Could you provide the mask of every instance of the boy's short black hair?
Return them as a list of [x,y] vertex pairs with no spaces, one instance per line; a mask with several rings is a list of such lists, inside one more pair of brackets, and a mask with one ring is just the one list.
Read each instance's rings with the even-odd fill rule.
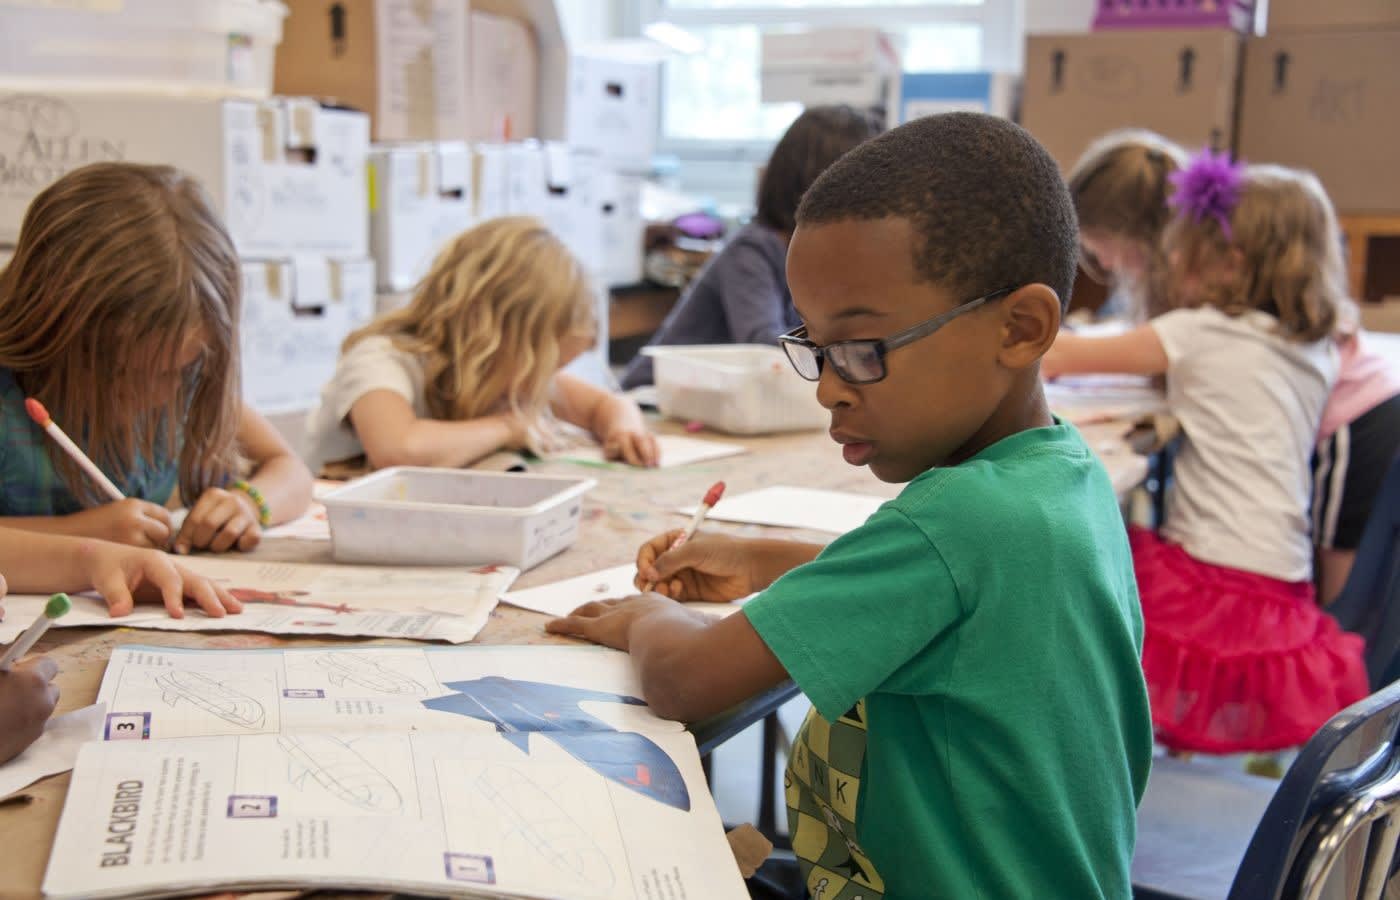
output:
[[803,195],[821,173],[846,152],[880,132],[880,126],[873,113],[844,105],[812,107],[804,111],[788,128],[771,153],[758,186],[756,200],[756,220],[782,234],[791,234],[795,227],[796,212]]
[[1001,288],[1042,282],[1055,290],[1067,310],[1077,266],[1078,244],[1076,217],[1070,194],[1053,158],[1027,131],[1004,119],[977,113],[954,112],[919,118],[860,145],[828,168],[807,191],[797,213],[798,226],[893,217],[908,218],[917,234],[913,260],[917,277],[953,291],[962,303]]

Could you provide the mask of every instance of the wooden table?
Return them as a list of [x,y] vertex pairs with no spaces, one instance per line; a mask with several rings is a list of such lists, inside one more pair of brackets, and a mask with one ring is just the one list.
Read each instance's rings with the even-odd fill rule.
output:
[[[519,577],[517,588],[539,585],[632,561],[639,545],[654,534],[684,524],[684,518],[671,512],[676,507],[696,504],[713,481],[723,478],[731,495],[781,483],[894,497],[901,486],[882,483],[866,470],[847,466],[824,432],[809,432],[756,438],[712,437],[746,446],[750,454],[669,470],[582,467],[563,462],[541,463],[537,471],[596,477],[599,485],[586,497],[579,540],[571,549]],[[345,639],[283,636],[247,633],[190,633],[121,629],[53,629],[37,648],[59,663],[60,713],[93,703],[108,659],[115,646],[137,643],[162,646],[235,649],[316,646],[343,643]],[[0,803],[0,898],[37,898],[70,776],[65,773],[42,781],[21,792],[30,800]],[[1122,422],[1083,427],[1085,438],[1104,461],[1120,498],[1141,483],[1147,472],[1147,461],[1133,454],[1121,440]],[[484,644],[529,644],[570,643],[542,631],[548,616],[501,605],[476,640]],[[267,542],[250,556],[277,561],[331,563],[329,543],[284,540]],[[728,722],[710,722],[710,743],[763,717],[774,699],[768,696],[752,707],[736,711]],[[780,535],[824,542],[833,539],[831,534],[711,522],[706,529],[744,535]],[[362,639],[356,643],[403,644],[412,642],[389,639]],[[658,431],[677,431],[672,423],[661,423]]]

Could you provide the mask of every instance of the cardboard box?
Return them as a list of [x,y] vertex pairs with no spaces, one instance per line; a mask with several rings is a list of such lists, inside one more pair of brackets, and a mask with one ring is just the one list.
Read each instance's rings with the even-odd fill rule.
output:
[[1032,36],[1028,39],[1022,103],[1022,124],[1045,145],[1066,173],[1094,139],[1117,128],[1140,127],[1156,131],[1194,151],[1206,146],[1225,149],[1233,147],[1237,89],[1242,40],[1236,33],[1218,30],[1154,30],[1101,32],[1089,34]]
[[468,138],[477,141],[507,141],[537,136],[537,100],[539,89],[539,55],[533,29],[528,23],[508,17],[473,11],[469,16],[470,49]]
[[903,124],[919,117],[953,111],[969,111],[986,113],[1008,118],[1012,115],[1015,98],[1016,78],[1009,73],[979,72],[948,72],[944,73],[905,73],[902,78],[900,96],[901,108],[899,122]]
[[1258,11],[1254,0],[1174,0],[1170,4],[1159,0],[1107,0],[1098,4],[1098,9],[1092,24],[1093,30],[1164,28],[1170,29],[1229,28],[1246,34],[1255,32]]
[[125,161],[173,165],[200,180],[209,192],[242,256],[277,256],[298,252],[362,258],[368,251],[368,206],[365,171],[368,148],[368,121],[362,113],[322,109],[312,101],[289,99],[262,101],[226,100],[154,94],[90,93],[0,94],[0,105],[10,111],[12,127],[0,131],[0,243],[13,243],[32,197],[68,171],[98,161]]
[[642,281],[644,261],[645,220],[642,214],[641,200],[644,179],[640,176],[608,171],[601,174],[594,196],[600,221],[597,231],[599,238],[597,271],[599,280],[605,286],[632,285]]
[[1336,207],[1345,213],[1400,212],[1400,166],[1395,151],[1400,132],[1395,113],[1400,107],[1400,29],[1386,31],[1286,33],[1267,36],[1249,43],[1246,56],[1239,148],[1241,158],[1254,163],[1271,162],[1310,170],[1318,175]]
[[1329,29],[1357,30],[1369,28],[1400,28],[1400,3],[1395,0],[1269,0],[1267,7],[1267,32],[1274,33],[1280,31]]
[[371,319],[375,308],[374,265],[370,260],[298,256],[291,258],[243,261],[242,267],[244,293],[241,332],[244,400],[261,412],[273,414],[307,410],[316,403],[325,384],[333,376],[343,338]]
[[379,290],[400,291],[411,289],[427,272],[435,256],[451,239],[470,227],[474,220],[473,167],[471,151],[465,143],[408,144],[375,147],[370,155],[371,190],[371,249],[378,275]]
[[275,86],[278,93],[325,97],[371,114],[375,141],[467,140],[467,116],[467,4],[461,0],[287,0],[290,11],[276,58]]
[[566,141],[579,151],[596,155],[618,170],[649,172],[656,149],[660,125],[660,62],[654,59],[630,57],[621,51],[604,55],[601,50],[593,54],[574,54],[569,63],[566,132]]
[[889,36],[875,28],[834,28],[794,32],[767,32],[762,35],[761,54],[761,102],[798,102],[808,105],[847,104],[859,107],[882,106],[889,109],[897,108],[900,65],[898,54]]

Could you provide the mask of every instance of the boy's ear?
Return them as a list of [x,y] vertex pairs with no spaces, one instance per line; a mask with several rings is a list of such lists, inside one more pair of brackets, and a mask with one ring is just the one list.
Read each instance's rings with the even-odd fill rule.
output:
[[1053,344],[1059,331],[1061,319],[1061,306],[1059,296],[1048,285],[1036,283],[1023,286],[999,302],[1003,311],[1002,343],[998,358],[999,362],[1008,369],[1021,370],[1035,364]]

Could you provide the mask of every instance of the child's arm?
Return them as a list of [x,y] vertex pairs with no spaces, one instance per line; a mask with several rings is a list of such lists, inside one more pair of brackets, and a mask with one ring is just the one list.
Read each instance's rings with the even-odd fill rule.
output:
[[67,515],[55,516],[0,517],[0,528],[13,529],[56,536],[83,537],[147,548],[163,548],[168,547],[173,530],[170,511],[158,504],[133,498],[104,504]]
[[99,541],[0,528],[0,566],[12,590],[18,593],[80,592],[94,589],[104,597],[113,617],[131,613],[135,598],[161,599],[173,617],[183,617],[184,599],[193,599],[208,616],[217,617],[240,612],[243,606],[222,587],[181,567],[164,553]]
[[603,444],[605,455],[611,459],[619,459],[631,465],[652,467],[659,464],[659,445],[646,426],[639,408],[631,399],[604,390],[566,373],[559,373],[554,380],[553,412],[561,419],[588,430]]
[[373,390],[356,400],[349,413],[349,419],[372,467],[377,469],[392,466],[423,466],[453,468],[468,465],[498,450],[524,448],[528,442],[528,428],[519,418],[511,414],[492,415],[466,421],[442,421],[418,418],[407,400],[392,390]]
[[47,721],[56,706],[60,691],[52,682],[58,671],[57,664],[45,657],[36,657],[18,662],[7,672],[0,673],[0,764],[7,762],[21,753],[43,733]]
[[646,702],[658,716],[690,723],[716,714],[787,679],[788,673],[741,612],[716,621],[653,593],[623,599],[590,602],[569,616],[546,624],[547,632],[572,635],[629,652],[634,658]]
[[640,589],[650,584],[655,592],[676,600],[712,602],[730,602],[765,589],[785,573],[816,558],[823,548],[819,545],[795,541],[768,539],[747,539],[712,533],[698,534],[677,549],[670,549],[683,530],[676,529],[655,537],[642,546],[638,553],[636,586]]
[[[631,652],[636,660],[645,698],[659,716],[692,722],[723,710],[786,679],[788,674],[742,613],[717,622],[687,610],[659,594],[682,600],[732,601],[764,589],[784,573],[817,557],[822,547],[797,542],[761,539],[743,539],[710,533],[698,535],[674,550],[668,549],[679,532],[672,531],[652,539],[638,553],[638,587],[655,580],[657,593],[587,604],[569,616],[546,624],[551,633],[572,635]],[[724,667],[709,664],[715,659],[725,659]]]
[[[247,481],[261,494],[269,509],[269,524],[278,524],[301,516],[311,503],[313,479],[309,470],[267,420],[246,404],[242,407],[237,437],[240,452],[252,463],[252,471]],[[233,488],[210,488],[193,503],[175,542],[176,553],[188,553],[195,548],[223,552],[235,548],[247,552],[260,542],[260,508],[249,492]]]
[[1041,360],[1041,373],[1047,380],[1064,375],[1096,373],[1159,375],[1167,371],[1168,359],[1163,345],[1152,325],[1144,325],[1128,333],[1112,337],[1088,337],[1061,331],[1054,344]]

